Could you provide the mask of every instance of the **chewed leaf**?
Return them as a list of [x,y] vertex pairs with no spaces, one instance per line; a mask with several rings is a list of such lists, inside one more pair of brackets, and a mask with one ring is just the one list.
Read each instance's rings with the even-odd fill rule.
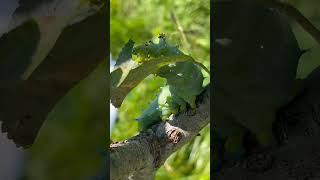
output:
[[132,50],[135,42],[134,41],[130,39],[125,45],[121,51],[117,60],[115,66],[119,66],[124,63],[130,60],[131,60],[132,54]]
[[[144,44],[140,45],[133,48],[134,42],[131,40],[129,40],[122,50],[117,61],[117,69],[111,73],[111,80],[112,84],[111,91],[111,100],[112,104],[116,107],[120,107],[124,99],[131,90],[135,87],[144,79],[151,74],[155,74],[158,73],[159,69],[172,63],[189,61],[203,68],[210,74],[209,70],[202,64],[196,61],[190,56],[184,55],[183,52],[178,49],[178,46],[168,44],[165,39],[164,35],[160,35],[158,44],[151,41],[147,42]],[[140,60],[132,61],[132,54],[136,55]]]
[[[120,107],[123,101],[129,92],[135,87],[144,79],[151,74],[155,74],[161,68],[167,65],[172,63],[188,61],[192,62],[196,62],[191,56],[183,55],[177,55],[179,56],[160,57],[151,59],[145,62],[139,66],[135,68],[133,68],[127,73],[122,73],[122,77],[121,78],[117,77],[120,73],[115,71],[119,71],[118,69],[112,72],[111,75],[111,79],[114,75],[119,81],[120,78],[120,81],[117,86],[112,86],[111,89],[111,102],[116,108]],[[114,74],[118,74],[117,76]]]
[[122,82],[125,79],[130,71],[138,66],[139,64],[134,61],[130,60],[127,61],[122,63],[121,66],[116,67],[116,69],[110,73],[111,79],[111,86],[114,87],[114,88],[119,86],[121,81]]
[[125,45],[121,51],[115,65],[116,66],[114,71],[110,74],[111,78],[111,85],[112,87],[116,87],[123,78],[126,77],[130,70],[137,66],[137,63],[133,61],[132,62],[131,56],[132,58],[132,50],[135,42],[130,39]]
[[[1,131],[7,133],[8,138],[13,140],[16,145],[26,148],[35,142],[37,135],[48,115],[59,101],[77,84],[96,68],[105,58],[108,54],[106,41],[108,36],[105,31],[107,18],[103,12],[107,12],[107,7],[82,21],[64,28],[49,54],[31,75],[28,80],[20,80],[20,75],[30,63],[30,58],[34,53],[39,32],[37,24],[33,21],[28,21],[9,32],[1,37],[0,42],[0,111]],[[99,101],[105,101],[107,94],[105,92]],[[97,74],[99,78],[104,76]]]

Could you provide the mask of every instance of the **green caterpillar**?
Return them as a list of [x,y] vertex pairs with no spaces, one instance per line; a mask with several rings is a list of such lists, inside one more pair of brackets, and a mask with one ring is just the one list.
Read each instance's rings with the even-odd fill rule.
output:
[[159,38],[159,42],[160,43],[156,44],[151,40],[145,43],[144,45],[140,45],[134,48],[133,50],[133,54],[138,56],[141,59],[138,59],[138,62],[143,62],[149,60],[150,58],[154,58],[164,56],[181,55],[184,53],[179,50],[177,44],[176,46],[168,44],[167,43],[164,34],[160,34],[158,38]]
[[[196,108],[195,99],[196,101],[196,96],[200,94],[204,88],[202,86],[204,78],[200,68],[196,64],[192,62],[178,62],[167,65],[162,68],[155,74],[167,80],[167,86],[163,87],[159,95],[150,105],[138,119],[140,126],[144,129],[149,127],[156,122],[167,119],[171,114],[177,114],[178,112],[182,112],[186,110],[188,105],[192,108]],[[179,51],[178,46],[167,44],[164,34],[160,34],[159,38],[159,42],[157,44],[150,40],[150,41],[143,45],[140,45],[134,48],[133,49],[133,54],[137,56],[137,61],[142,63],[152,58],[156,58],[164,56],[168,56],[183,55],[183,52]]]

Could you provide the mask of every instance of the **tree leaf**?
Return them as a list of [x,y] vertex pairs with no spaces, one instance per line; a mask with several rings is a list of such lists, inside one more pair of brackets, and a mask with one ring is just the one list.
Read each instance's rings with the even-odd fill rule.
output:
[[120,53],[115,65],[115,66],[119,66],[124,63],[128,61],[132,58],[132,50],[134,45],[134,41],[130,39],[125,45]]
[[[131,90],[135,87],[144,79],[151,74],[155,74],[159,69],[169,64],[177,62],[182,62],[186,61],[195,62],[195,61],[191,56],[183,55],[177,55],[179,56],[174,56],[155,58],[149,60],[145,62],[139,66],[134,68],[131,68],[128,73],[122,73],[122,77],[120,78],[112,74],[119,70],[117,69],[111,73],[111,78],[117,78],[119,79],[119,83],[115,86],[111,86],[111,103],[116,107],[120,107],[124,99]],[[120,69],[121,67],[122,72],[125,72],[124,71],[121,66]],[[113,79],[110,80],[113,81]]]
[[[31,64],[31,59],[34,51],[35,51],[40,38],[40,34],[38,26],[36,21],[31,20],[24,23],[20,26],[14,29],[8,33],[3,35],[0,39],[0,79],[13,79],[18,80],[27,67]],[[19,42],[19,44],[16,43]]]
[[[98,12],[82,21],[67,27],[63,31],[56,42],[53,48],[43,61],[31,75],[27,80],[14,80],[11,78],[5,78],[1,77],[0,88],[0,119],[2,122],[2,131],[7,133],[8,137],[14,141],[18,146],[28,147],[33,143],[40,129],[48,114],[59,100],[66,95],[70,89],[97,67],[108,55],[107,48],[108,37],[106,24],[107,20],[106,12],[107,8],[106,6]],[[18,47],[22,44],[20,41],[12,42]],[[8,61],[2,59],[1,61]],[[22,50],[23,48],[17,48]]]

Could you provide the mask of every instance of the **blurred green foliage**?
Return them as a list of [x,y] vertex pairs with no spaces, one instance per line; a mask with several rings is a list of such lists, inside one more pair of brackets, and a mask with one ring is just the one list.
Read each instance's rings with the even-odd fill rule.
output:
[[106,72],[106,59],[99,67],[86,78],[77,85],[62,99],[58,103],[50,113],[47,119],[42,127],[38,136],[35,142],[31,148],[27,150],[24,173],[25,179],[35,180],[78,179],[87,179],[98,174],[103,163],[103,157],[98,153],[105,147],[106,127],[107,118],[106,107],[106,103],[107,95],[106,91],[107,85],[105,76]]
[[[300,62],[298,68],[297,75],[299,78],[303,78],[307,76],[310,72],[320,65],[320,45],[299,25],[294,21],[292,21],[293,29],[301,49],[311,49],[301,57]],[[294,6],[300,10],[303,15],[309,19],[312,23],[314,25],[319,29],[320,29],[320,1],[318,0],[310,0],[306,1],[302,0],[291,0],[288,2],[291,2]]]
[[[174,1],[166,0],[138,0],[134,1],[118,0],[111,0],[110,35],[111,47],[111,54],[116,59],[123,45],[130,39],[134,40],[137,44],[143,43],[152,38],[155,40],[160,33],[165,33],[170,42],[180,45],[180,49],[187,54],[190,54],[198,61],[209,67],[210,51],[210,4],[209,0],[201,0],[197,1],[187,0],[178,0]],[[210,131],[209,126],[202,130],[201,135],[170,156],[163,166],[157,172],[156,179],[196,179],[203,180],[210,179]],[[138,124],[135,120],[155,97],[165,83],[165,80],[159,77],[149,76],[130,92],[124,101],[119,111],[117,122],[112,130],[111,137],[112,141],[119,141],[127,139],[139,133]],[[188,42],[184,41],[170,13],[173,13],[181,27]]]

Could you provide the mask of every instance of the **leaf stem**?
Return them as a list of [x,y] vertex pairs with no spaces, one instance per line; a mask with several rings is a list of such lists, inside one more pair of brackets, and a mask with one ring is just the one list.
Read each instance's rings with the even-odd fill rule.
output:
[[201,63],[196,61],[192,58],[192,60],[191,61],[195,64],[201,67],[202,68],[210,75],[210,72],[208,68]]

